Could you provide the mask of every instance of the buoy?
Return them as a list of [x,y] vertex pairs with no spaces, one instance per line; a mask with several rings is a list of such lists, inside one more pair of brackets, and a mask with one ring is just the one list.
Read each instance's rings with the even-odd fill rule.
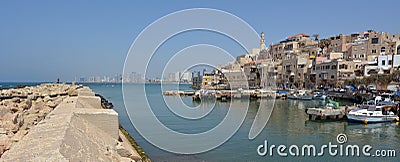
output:
[[398,123],[400,121],[399,117],[397,117],[396,120]]
[[366,118],[364,121],[364,124],[367,124],[368,122],[368,120]]

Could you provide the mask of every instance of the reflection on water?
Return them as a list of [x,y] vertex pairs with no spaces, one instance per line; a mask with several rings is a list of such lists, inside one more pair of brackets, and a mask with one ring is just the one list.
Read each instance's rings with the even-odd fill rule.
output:
[[[355,161],[398,161],[398,158],[390,158],[382,159],[362,157],[353,158],[324,156],[317,159],[310,157],[261,157],[257,155],[256,148],[267,139],[269,143],[278,145],[283,144],[289,145],[294,144],[300,145],[307,144],[322,145],[331,142],[336,144],[336,137],[339,133],[343,133],[347,135],[349,144],[370,145],[375,149],[398,149],[400,142],[400,126],[395,123],[388,123],[368,124],[368,125],[348,123],[347,121],[323,122],[317,122],[309,121],[305,112],[305,108],[319,106],[325,103],[318,101],[280,100],[276,100],[274,109],[266,127],[254,140],[248,140],[248,134],[258,109],[260,102],[254,101],[250,102],[250,106],[245,120],[243,124],[236,134],[229,140],[221,146],[211,151],[205,153],[193,155],[179,155],[166,152],[150,144],[142,137],[138,133],[130,123],[122,101],[121,86],[116,84],[114,87],[96,84],[88,84],[94,91],[108,97],[114,105],[120,116],[120,122],[134,137],[134,138],[143,148],[153,161],[268,161],[305,161],[316,160],[321,161],[325,160],[334,161],[348,160]],[[164,102],[159,85],[148,85],[146,88],[151,99],[152,109],[162,123],[166,125],[173,130],[185,133],[196,133],[206,131],[216,126],[224,117],[230,104],[236,104],[241,101],[227,102],[216,102],[215,106],[211,112],[203,118],[198,120],[190,120],[181,118],[170,111]],[[190,107],[195,107],[205,103],[193,103],[191,97],[172,97],[168,99],[177,101],[182,99],[183,103]],[[141,87],[137,85],[128,85],[134,91]],[[177,143],[177,145],[186,145],[189,147],[197,147],[187,143]],[[145,102],[133,99],[125,102]],[[342,102],[340,104],[352,104]]]

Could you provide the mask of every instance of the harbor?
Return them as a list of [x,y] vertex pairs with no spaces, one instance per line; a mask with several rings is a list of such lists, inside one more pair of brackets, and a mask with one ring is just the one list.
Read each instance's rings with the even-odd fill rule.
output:
[[[298,100],[303,101],[318,100],[323,102],[323,104],[313,107],[308,107],[304,110],[310,121],[336,121],[345,120],[351,122],[362,123],[366,124],[370,123],[389,122],[400,122],[399,119],[400,116],[399,111],[400,103],[398,99],[398,93],[394,91],[370,91],[367,93],[363,93],[350,87],[346,89],[332,89],[327,91],[295,90],[274,90],[264,90],[260,89],[246,90],[241,89],[235,90],[208,90],[204,89],[188,91],[172,90],[162,92],[163,96],[191,96],[194,103],[195,102],[213,100],[224,102],[247,99],[254,100],[263,99]],[[352,103],[352,105],[340,105],[340,101],[346,101]]]
[[[395,143],[400,142],[397,137],[400,132],[399,122],[370,123],[366,124],[349,122],[345,119],[337,120],[310,120],[308,115],[305,112],[307,108],[315,108],[327,105],[328,100],[324,100],[318,99],[314,100],[275,99],[274,108],[268,124],[261,134],[251,141],[247,140],[249,130],[260,105],[260,99],[250,99],[248,112],[245,120],[242,126],[234,136],[221,147],[202,154],[193,156],[185,155],[179,155],[171,153],[166,153],[145,140],[134,128],[129,127],[125,127],[153,161],[234,161],[238,159],[245,159],[245,161],[262,161],[266,158],[258,156],[254,149],[268,137],[268,141],[274,141],[278,143],[304,144],[311,143],[317,144],[330,142],[335,139],[337,134],[342,133],[346,134],[352,143],[361,144],[368,140],[369,144],[375,148],[393,148]],[[183,95],[181,96],[163,96],[163,91],[160,90],[161,85],[151,84],[153,85],[147,85],[149,100],[155,114],[165,125],[174,130],[189,133],[203,132],[213,128],[224,118],[228,110],[230,104],[240,104],[247,100],[245,98],[239,99],[233,98],[225,101],[209,99],[203,102],[199,101],[193,101],[193,96]],[[102,84],[93,84],[86,84],[97,93],[101,94],[114,104],[115,110],[121,114],[121,125],[129,125],[130,121],[127,116],[120,90],[121,86],[117,85],[113,87]],[[188,107],[202,109],[206,106],[210,106],[214,105],[214,109],[204,119],[196,120],[185,120],[178,117],[172,112],[168,111],[168,107],[164,102],[164,97],[171,101],[178,103],[182,100]],[[179,91],[197,92],[190,88],[191,84],[180,85]],[[346,106],[350,107],[355,106],[353,102],[347,100],[339,101],[340,106]],[[163,85],[164,90],[173,91],[176,85]],[[140,85],[131,84],[126,87],[132,90],[140,89]],[[329,161],[340,159],[340,157],[335,157],[323,156]],[[353,160],[369,160],[365,157],[358,157]],[[140,102],[140,100],[134,99],[126,101],[134,103]],[[279,161],[280,157],[267,157],[272,160]],[[299,160],[298,157],[286,157],[290,160]],[[178,145],[183,145],[189,141],[179,141]],[[173,104],[172,107],[181,107],[184,105]],[[163,136],[154,130],[153,135]],[[223,158],[221,154],[232,154]],[[284,94],[282,91],[275,94]],[[265,98],[267,101],[273,99]]]

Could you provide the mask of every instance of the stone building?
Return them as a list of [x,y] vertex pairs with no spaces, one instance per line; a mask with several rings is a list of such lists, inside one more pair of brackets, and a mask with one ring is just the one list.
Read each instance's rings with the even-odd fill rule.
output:
[[225,89],[226,87],[225,80],[226,80],[223,72],[218,69],[214,69],[211,73],[205,73],[202,77],[202,88],[205,89]]
[[244,64],[243,69],[244,72],[246,76],[247,82],[248,80],[249,88],[251,89],[255,89],[260,87],[261,79],[260,72],[258,68],[258,63],[262,60],[256,60],[258,61],[254,61]]
[[315,54],[316,50],[316,45],[318,45],[318,41],[314,40],[311,39],[308,34],[300,33],[302,34],[297,34],[289,37],[283,41],[282,41],[278,44],[274,44],[270,45],[269,50],[271,56],[273,60],[274,61],[287,59],[289,54],[297,53],[301,53],[307,51],[314,52]]
[[316,86],[321,87],[338,87],[343,86],[343,82],[347,79],[351,79],[356,77],[354,70],[356,68],[361,65],[361,61],[346,61],[342,59],[335,59],[333,60],[325,60],[320,63],[315,65],[316,82]]
[[248,83],[245,75],[243,71],[241,70],[227,70],[223,69],[221,70],[225,77],[227,86],[227,89],[237,89],[241,88],[246,89],[248,88]]
[[282,61],[282,66],[281,77],[282,77],[280,81],[281,84],[287,84],[285,85],[289,87],[287,88],[305,88],[307,87],[306,82],[310,79],[309,76],[309,68],[310,70],[312,64],[312,60],[307,57],[307,55],[297,56],[297,55]]

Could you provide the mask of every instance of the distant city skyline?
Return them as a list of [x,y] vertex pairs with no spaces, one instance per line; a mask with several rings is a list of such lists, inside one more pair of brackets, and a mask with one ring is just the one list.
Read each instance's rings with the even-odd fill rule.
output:
[[69,82],[107,82],[121,82],[123,81],[127,83],[140,83],[151,80],[152,81],[156,81],[177,82],[191,82],[193,76],[201,76],[205,74],[203,73],[212,73],[212,68],[202,67],[203,66],[186,71],[181,71],[171,72],[165,73],[167,74],[162,77],[153,77],[155,78],[146,77],[142,74],[138,72],[130,72],[125,75],[125,76],[119,73],[109,76],[111,75],[92,75],[75,77],[74,80],[68,81]]
[[[139,2],[131,1],[115,2],[81,1],[58,2],[48,1],[6,1],[0,2],[0,12],[2,24],[0,28],[1,35],[0,40],[0,82],[11,81],[56,81],[58,77],[62,81],[72,81],[83,76],[113,76],[117,73],[122,73],[124,61],[129,48],[133,41],[144,28],[159,18],[173,12],[190,8],[212,8],[232,13],[250,24],[258,33],[265,32],[265,42],[267,47],[272,43],[278,43],[287,37],[298,33],[319,34],[319,38],[325,38],[343,33],[347,34],[369,30],[383,31],[391,33],[399,33],[400,23],[394,18],[398,13],[399,1],[392,0],[381,2],[377,1],[367,2],[359,0],[351,1],[314,1],[253,1],[249,2],[211,1],[183,1],[173,2],[165,1]],[[222,47],[235,57],[246,52],[231,42],[227,41],[227,38],[204,32],[194,32],[179,35],[161,48],[149,72],[148,77],[153,78],[160,77],[161,69],[166,61],[176,52],[187,46],[202,43],[208,43]],[[259,46],[255,43],[254,48]],[[373,8],[368,6],[377,6]]]

